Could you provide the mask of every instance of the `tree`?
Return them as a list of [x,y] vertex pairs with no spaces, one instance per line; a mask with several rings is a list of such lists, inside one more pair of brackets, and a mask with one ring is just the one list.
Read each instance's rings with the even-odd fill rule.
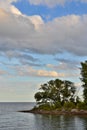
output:
[[57,79],[54,81],[55,89],[56,87],[55,92],[55,102],[61,102],[62,100],[62,96],[61,95],[63,94],[61,94],[63,87],[63,81],[59,79]]
[[82,86],[84,90],[83,91],[83,95],[85,103],[87,103],[87,61],[83,62],[81,62],[81,77],[82,75],[81,80],[83,82]]
[[55,79],[57,80],[51,80],[48,82],[42,85],[41,86],[40,91],[35,94],[35,98],[38,104],[39,103],[43,104],[47,103],[56,104],[61,103],[61,104],[65,102],[70,101],[74,102],[74,97],[76,89],[75,88],[74,83],[73,83],[70,81],[65,81],[67,80],[63,81],[59,79]]
[[62,90],[62,92],[63,102],[72,101],[70,102],[75,102],[75,96],[76,88],[73,82],[65,80],[66,81],[62,81],[64,82],[64,86]]

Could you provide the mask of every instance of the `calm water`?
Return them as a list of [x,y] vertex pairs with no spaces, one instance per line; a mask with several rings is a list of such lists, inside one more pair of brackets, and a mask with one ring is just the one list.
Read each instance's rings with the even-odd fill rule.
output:
[[43,115],[36,114],[38,115],[36,115],[28,113],[21,113],[16,111],[21,110],[31,109],[34,105],[33,103],[0,103],[0,130],[87,130],[87,117],[81,116],[83,117],[79,116],[59,116]]

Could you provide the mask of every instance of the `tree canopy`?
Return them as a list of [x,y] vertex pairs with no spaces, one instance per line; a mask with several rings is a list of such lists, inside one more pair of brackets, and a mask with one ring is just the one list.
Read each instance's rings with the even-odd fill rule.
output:
[[81,77],[82,75],[81,80],[83,84],[82,83],[83,91],[83,95],[85,103],[87,103],[87,61],[83,62],[81,62]]
[[60,102],[62,104],[65,102],[69,101],[74,102],[75,102],[75,96],[76,88],[73,82],[67,80],[63,80],[65,81],[58,79],[54,79],[56,80],[51,80],[48,82],[42,85],[41,86],[39,90],[40,91],[35,94],[35,98],[37,102],[37,103],[42,104],[49,102],[55,104],[56,102]]

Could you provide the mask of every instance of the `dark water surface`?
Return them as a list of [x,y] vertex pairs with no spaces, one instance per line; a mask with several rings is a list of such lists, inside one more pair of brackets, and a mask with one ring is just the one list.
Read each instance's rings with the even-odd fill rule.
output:
[[87,130],[87,117],[83,116],[61,116],[45,115],[33,114],[29,113],[25,113],[17,112],[19,110],[24,110],[31,109],[34,105],[34,103],[0,103],[0,130]]

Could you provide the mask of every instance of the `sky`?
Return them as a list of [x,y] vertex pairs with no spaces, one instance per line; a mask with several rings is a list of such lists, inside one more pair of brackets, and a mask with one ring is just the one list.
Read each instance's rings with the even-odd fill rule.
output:
[[34,99],[34,95],[38,90],[41,84],[48,82],[50,80],[58,78],[64,80],[69,80],[75,83],[77,90],[77,94],[81,96],[82,95],[82,91],[80,79],[81,78],[80,71],[80,63],[87,60],[87,0],[0,0],[0,102],[31,102],[35,101]]

